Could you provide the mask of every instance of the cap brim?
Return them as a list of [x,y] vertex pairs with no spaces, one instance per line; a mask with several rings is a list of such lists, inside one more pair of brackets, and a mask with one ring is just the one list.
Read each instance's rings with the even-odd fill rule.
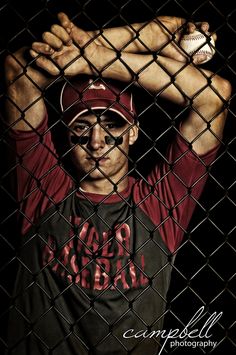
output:
[[87,100],[86,105],[84,104],[78,103],[80,104],[75,105],[64,112],[64,120],[67,122],[68,126],[72,125],[75,120],[79,117],[88,112],[91,110],[91,114],[93,111],[100,110],[104,110],[110,111],[115,113],[119,116],[124,120],[130,124],[133,124],[134,120],[134,115],[133,115],[125,110],[122,106],[117,103],[111,102],[106,102],[106,104],[102,104],[96,105],[95,102],[88,102]]

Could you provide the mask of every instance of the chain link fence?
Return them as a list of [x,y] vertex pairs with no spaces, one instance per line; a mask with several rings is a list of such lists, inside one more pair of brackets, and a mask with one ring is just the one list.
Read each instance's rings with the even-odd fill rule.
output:
[[[36,355],[129,354],[234,354],[236,350],[236,266],[235,218],[236,206],[236,181],[235,66],[236,8],[230,1],[144,0],[69,0],[3,1],[0,6],[1,110],[1,170],[0,193],[2,204],[0,223],[1,266],[0,270],[1,320],[0,354]],[[110,151],[115,147],[128,161],[128,169],[118,182],[125,181],[128,175],[139,181],[148,186],[139,199],[133,200],[118,189],[118,184],[112,182],[113,190],[96,198],[80,189],[79,185],[86,181],[86,176],[78,181],[69,159],[70,148],[66,145],[65,132],[68,128],[62,116],[59,97],[64,83],[74,90],[73,81],[61,73],[42,92],[49,116],[48,128],[32,129],[35,140],[19,154],[6,121],[5,103],[11,100],[4,78],[4,62],[20,48],[41,40],[42,34],[58,21],[56,16],[59,11],[65,12],[75,23],[85,30],[102,32],[106,28],[125,26],[135,33],[131,24],[144,22],[143,27],[135,32],[141,44],[140,31],[158,16],[179,16],[191,21],[207,21],[217,35],[216,52],[212,60],[201,66],[191,65],[197,70],[208,69],[231,82],[233,88],[229,104],[222,105],[228,114],[223,136],[220,148],[210,165],[199,158],[204,171],[187,187],[173,168],[177,161],[192,151],[190,146],[173,163],[166,156],[166,147],[179,133],[179,125],[193,108],[191,99],[187,107],[177,106],[161,98],[161,91],[152,94],[139,79],[146,68],[142,68],[137,76],[123,86],[122,93],[131,88],[138,113],[139,137],[128,154],[114,138]],[[158,209],[155,204],[168,205],[156,189],[172,172],[185,188],[185,194],[168,209],[168,213],[156,222],[154,216]],[[174,230],[183,235],[183,241],[173,250],[169,250],[160,235],[169,220],[174,221]],[[173,211],[188,199],[196,204],[194,212],[187,226],[183,225]],[[153,182],[149,180],[155,166],[165,163],[168,169]],[[47,180],[53,185],[58,179],[62,198],[58,200],[48,189]],[[193,193],[195,187],[207,174],[208,178],[200,198]],[[97,78],[84,89],[85,96],[91,85],[107,85],[100,72]],[[42,167],[42,158],[52,162],[43,174],[39,172]],[[134,226],[143,237],[135,239],[129,231]],[[22,120],[30,106],[24,111],[12,102]],[[125,135],[137,124],[133,124],[122,133],[120,142],[125,141]],[[48,143],[48,134],[53,136],[56,153]],[[21,180],[31,181],[29,189],[23,188]],[[181,214],[188,215],[190,206],[186,205]],[[81,195],[78,205],[74,206],[78,190]],[[109,130],[101,124],[98,114],[99,125],[110,136]],[[87,129],[84,136],[88,136],[96,125]],[[146,207],[150,200],[155,202],[151,210]],[[173,76],[169,85],[173,84],[180,90]],[[20,200],[16,197],[21,187],[23,191]],[[152,53],[154,62],[156,57],[149,47],[145,52]],[[79,141],[85,152],[87,143]],[[99,173],[110,179],[101,168]],[[25,166],[27,155],[31,163]],[[57,225],[57,237],[52,233]],[[108,207],[115,217],[109,216]],[[130,70],[129,64],[124,61],[124,65]],[[72,207],[77,211],[71,216]],[[30,63],[37,69],[31,57]],[[215,93],[223,100],[221,93]],[[27,231],[22,237],[22,229]],[[43,216],[38,212],[44,210]]]

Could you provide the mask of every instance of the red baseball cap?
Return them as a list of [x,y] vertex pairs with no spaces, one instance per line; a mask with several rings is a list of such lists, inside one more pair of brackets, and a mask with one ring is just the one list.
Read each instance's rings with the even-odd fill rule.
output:
[[134,106],[132,93],[120,82],[112,80],[105,80],[97,78],[78,78],[65,83],[61,91],[60,102],[64,121],[70,126],[75,120],[77,118],[83,114],[91,110],[108,110],[114,112],[127,121],[132,124],[137,114]]

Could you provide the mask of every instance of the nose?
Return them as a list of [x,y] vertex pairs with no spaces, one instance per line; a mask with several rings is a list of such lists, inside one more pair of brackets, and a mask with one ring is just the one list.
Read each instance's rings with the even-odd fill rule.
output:
[[101,126],[98,124],[96,124],[96,125],[92,127],[90,131],[89,138],[88,147],[93,150],[97,150],[104,147],[105,145],[105,133]]

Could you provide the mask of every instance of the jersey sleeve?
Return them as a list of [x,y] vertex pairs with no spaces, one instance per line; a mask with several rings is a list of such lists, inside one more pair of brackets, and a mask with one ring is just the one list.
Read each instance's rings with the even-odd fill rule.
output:
[[47,114],[37,130],[27,131],[11,130],[9,134],[9,143],[11,147],[11,169],[13,173],[14,184],[13,188],[16,200],[20,207],[20,214],[19,216],[22,227],[22,234],[25,234],[34,222],[43,215],[46,210],[54,204],[58,203],[65,195],[71,184],[71,180],[62,168],[58,165],[58,157],[52,139],[51,133],[48,127]]
[[147,181],[141,180],[135,194],[136,202],[145,214],[149,216],[154,224],[158,229],[163,240],[170,251],[173,252],[178,248],[182,240],[196,206],[196,202],[200,196],[207,180],[209,167],[214,160],[219,149],[219,145],[204,155],[198,155],[192,150],[181,136],[177,135],[175,139],[168,149],[166,158],[160,165],[156,166],[147,179]]

